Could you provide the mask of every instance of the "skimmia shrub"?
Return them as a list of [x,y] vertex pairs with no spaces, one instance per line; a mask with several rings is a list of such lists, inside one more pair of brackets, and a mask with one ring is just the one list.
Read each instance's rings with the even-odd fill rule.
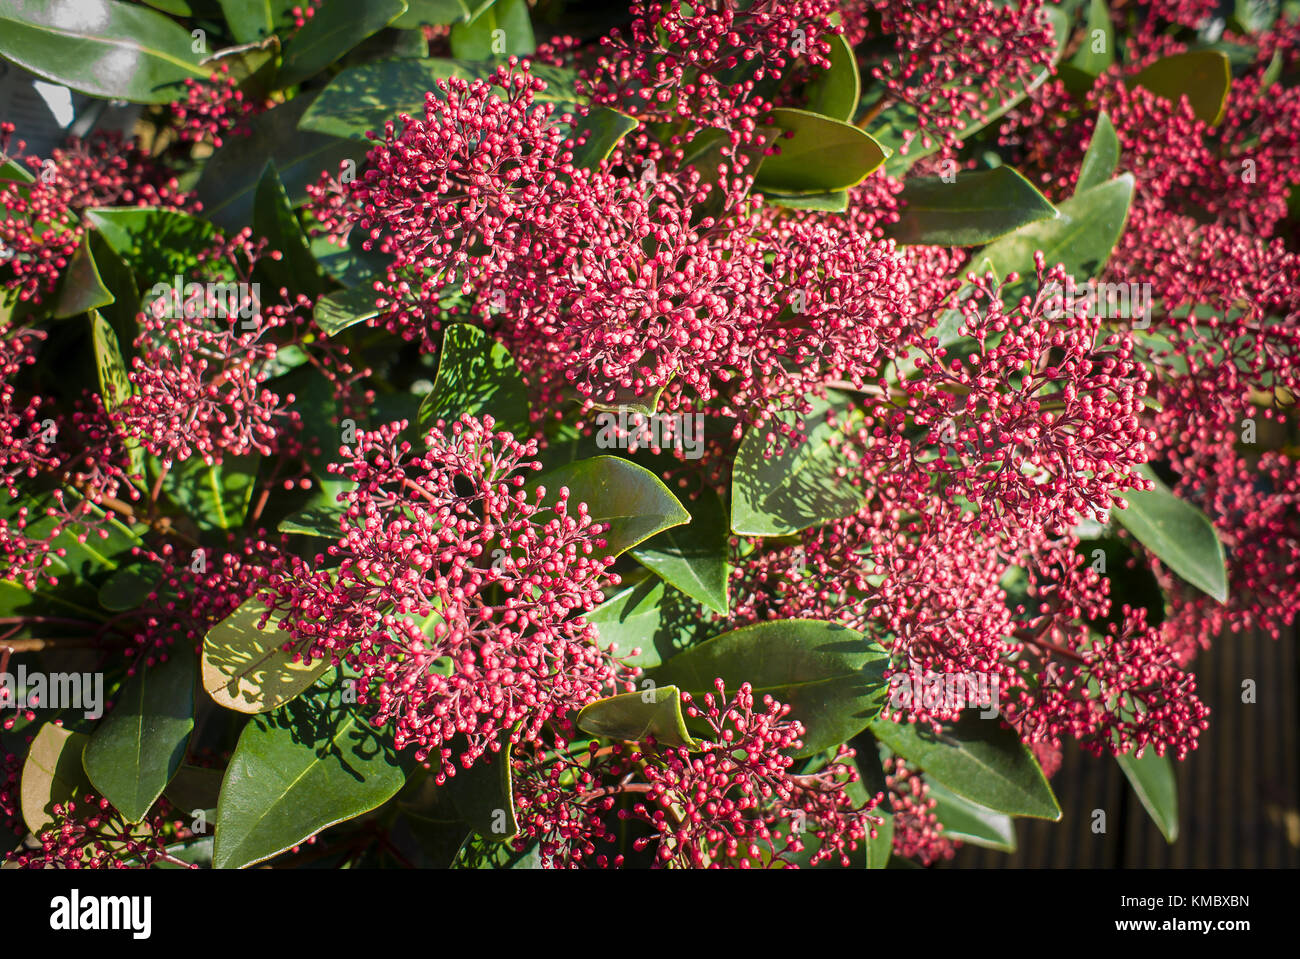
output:
[[[16,77],[69,87],[82,115],[49,150],[7,117],[0,137],[0,855],[20,867],[847,867],[947,862],[964,843],[1014,850],[1016,818],[1061,819],[1050,781],[1067,749],[1120,765],[1169,841],[1177,837],[1174,777],[1214,718],[1197,693],[1198,652],[1247,629],[1282,637],[1300,609],[1300,481],[1294,401],[1300,385],[1300,234],[1294,198],[1300,147],[1300,21],[1293,5],[1184,3],[1020,0],[700,0],[612,4],[495,0],[475,7],[412,0],[153,6],[90,0],[51,31],[56,4],[0,1],[0,55]],[[133,111],[128,133],[94,129],[107,103]],[[129,34],[141,55],[126,69],[109,52]]]

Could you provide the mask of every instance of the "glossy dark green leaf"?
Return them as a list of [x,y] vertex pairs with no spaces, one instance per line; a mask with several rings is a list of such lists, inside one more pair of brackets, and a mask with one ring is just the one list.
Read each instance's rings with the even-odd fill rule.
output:
[[1067,273],[1081,283],[1099,276],[1124,229],[1134,190],[1134,181],[1129,173],[1073,196],[1058,205],[1059,218],[1028,225],[984,248],[982,256],[988,260],[997,276],[1005,278],[1013,271],[1020,275],[1020,283],[1007,288],[1004,298],[1010,301],[1023,294],[1035,281],[1034,252],[1043,251],[1047,267],[1063,262]]
[[377,32],[406,11],[406,0],[351,0],[346,4],[332,3],[323,5],[286,43],[277,81],[281,86],[292,86],[310,78],[335,62],[364,39]]
[[272,616],[264,630],[257,625],[267,607],[255,598],[248,600],[208,632],[204,640],[201,671],[203,688],[214,701],[225,708],[245,713],[263,713],[271,711],[294,699],[319,679],[329,666],[328,656],[312,661],[294,660],[294,654],[282,648],[293,638],[278,629],[279,618]]
[[810,210],[821,212],[842,213],[848,209],[848,191],[842,190],[821,193],[785,194],[768,190],[763,193],[765,201],[769,204],[791,209]]
[[[830,390],[826,399],[812,398],[812,411],[803,417],[806,439],[793,446],[786,440],[781,453],[769,456],[768,434],[773,431],[771,425],[749,429],[742,440],[733,469],[731,496],[731,530],[742,535],[783,536],[855,513],[863,501],[863,494],[836,472],[845,464],[838,445],[831,440],[841,435],[839,426],[851,412],[852,400],[848,395]],[[836,426],[827,421],[828,414],[834,414]],[[794,417],[786,414],[782,420],[793,423]]]
[[978,246],[992,241],[1028,224],[1057,218],[1057,211],[1045,197],[1016,170],[1006,165],[989,170],[958,173],[950,182],[941,177],[909,177],[900,196],[902,207],[899,222],[887,227],[887,235],[901,244],[956,246]]
[[104,241],[119,255],[146,290],[158,284],[171,285],[178,274],[185,278],[197,263],[196,256],[213,246],[215,232],[211,223],[178,211],[160,208],[143,207],[101,208],[86,211],[85,215]]
[[113,804],[129,823],[143,820],[181,764],[193,726],[196,657],[182,642],[174,645],[166,662],[142,668],[122,688],[112,710],[97,728],[84,749],[84,768],[96,790]]
[[469,769],[457,768],[455,774],[447,780],[447,788],[460,815],[482,838],[496,842],[508,840],[518,834],[519,827],[515,816],[512,777],[510,765],[511,750],[508,744],[498,752],[485,753]]
[[539,845],[535,842],[521,851],[515,849],[514,845],[484,840],[475,832],[469,835],[457,852],[450,866],[453,869],[541,869]]
[[1211,521],[1200,509],[1173,494],[1146,465],[1139,471],[1156,485],[1152,491],[1129,491],[1123,494],[1127,508],[1111,510],[1111,516],[1183,579],[1222,603],[1226,603],[1228,586],[1224,548]]
[[578,728],[590,735],[640,743],[652,735],[659,745],[697,747],[698,743],[687,730],[680,701],[680,692],[674,685],[648,687],[642,691],[620,694],[595,701],[583,707],[575,718]]
[[209,820],[214,822],[219,800],[220,790],[225,770],[183,764],[176,772],[164,790],[164,796],[176,809],[182,817],[190,817],[197,811],[202,811]]
[[223,778],[218,808],[213,859],[214,868],[244,868],[270,858],[298,844],[331,825],[357,817],[385,803],[401,789],[406,779],[389,737],[372,729],[349,692],[353,681],[336,673],[281,709],[253,717],[244,729]]
[[340,521],[346,515],[342,505],[323,503],[302,509],[280,521],[277,528],[279,532],[299,534],[328,539],[337,540],[342,535]]
[[112,303],[114,299],[112,292],[104,284],[91,251],[88,234],[82,237],[82,241],[73,255],[62,277],[52,314],[57,319],[68,318]]
[[470,20],[453,24],[449,39],[453,56],[470,60],[503,60],[510,56],[529,56],[535,52],[536,45],[526,0],[493,0],[473,16]]
[[716,612],[726,615],[728,608],[728,544],[729,534],[724,507],[714,490],[706,487],[697,498],[685,503],[692,517],[688,524],[665,530],[632,550],[632,556],[668,583]]
[[439,418],[450,424],[464,414],[478,416],[491,415],[497,423],[496,429],[505,429],[520,435],[529,432],[529,405],[525,385],[508,350],[479,328],[466,325],[452,325],[446,330],[439,359],[439,367],[433,388],[420,403],[417,421],[421,433],[432,428]]
[[199,65],[202,55],[188,31],[167,16],[143,6],[110,0],[0,0],[0,55],[42,77],[91,96],[143,103],[167,103],[183,96],[185,79],[204,80],[210,71]]
[[220,464],[207,465],[198,455],[172,463],[162,482],[162,488],[170,499],[183,509],[201,530],[227,530],[242,527],[255,484],[260,454],[235,456],[226,455]]
[[974,845],[1006,852],[1015,852],[1017,847],[1014,821],[1008,815],[976,804],[952,792],[937,782],[929,782],[929,795],[935,802],[933,812],[944,827],[944,835],[949,838]]
[[1115,758],[1143,806],[1168,842],[1172,844],[1177,840],[1179,833],[1179,821],[1177,787],[1173,760],[1169,755],[1159,756],[1149,746],[1140,758],[1136,758],[1132,753]]
[[[708,638],[709,625],[697,604],[653,575],[647,575],[644,580],[621,589],[585,616],[586,620],[596,627],[601,648],[617,645],[617,654],[624,662],[646,669],[656,666],[685,649]],[[632,649],[641,649],[640,654],[632,655]]]
[[317,325],[328,336],[332,336],[352,326],[377,316],[379,312],[375,305],[376,295],[374,290],[364,286],[353,289],[338,291],[318,300],[314,309],[313,318]]
[[328,237],[318,237],[312,240],[310,246],[313,257],[324,272],[348,290],[360,289],[369,296],[376,278],[382,277],[391,258],[376,250],[366,251],[361,246],[363,239],[359,231],[354,231],[347,244],[340,245],[329,241]]
[[767,694],[791,707],[791,715],[807,729],[798,756],[809,756],[844,742],[865,728],[878,713],[887,696],[883,673],[889,654],[857,632],[830,622],[814,620],[769,620],[733,630],[688,649],[649,673],[657,684],[672,684],[696,698],[714,691],[714,679],[723,678],[730,693],[749,681],[758,699]]
[[1115,62],[1115,39],[1108,9],[1105,0],[1090,0],[1085,25],[1085,32],[1079,49],[1070,61],[1070,65],[1082,73],[1093,78],[1097,77]]
[[442,25],[451,24],[468,18],[470,10],[465,0],[408,0],[407,10],[392,22],[392,26],[404,29],[414,29],[424,25]]
[[33,739],[22,769],[20,784],[20,802],[23,819],[32,834],[38,834],[54,822],[53,806],[74,799],[80,801],[92,787],[82,765],[82,754],[90,737],[47,722],[42,726]]
[[1183,96],[1187,97],[1196,116],[1211,126],[1216,125],[1222,119],[1231,83],[1231,68],[1228,57],[1220,51],[1198,50],[1173,55],[1162,59],[1143,70],[1128,82],[1130,86],[1139,85],[1163,98],[1176,102]]
[[293,20],[291,12],[292,8],[301,5],[300,0],[218,0],[226,19],[237,41],[242,44],[257,42],[273,35],[285,35],[292,26]]
[[1120,157],[1120,145],[1114,127],[1107,114],[1103,111],[1099,114],[1093,135],[1081,166],[1075,192],[1078,194],[1103,184],[1110,179],[1118,165]]
[[611,527],[600,536],[607,542],[602,554],[617,556],[664,530],[688,522],[690,514],[656,476],[648,470],[623,458],[604,455],[578,461],[548,472],[530,482],[529,488],[546,487],[546,503],[556,503],[561,487],[569,489],[569,512],[575,515],[578,503],[586,503],[591,519]]
[[139,608],[158,584],[161,576],[161,567],[155,563],[140,562],[122,566],[113,572],[99,588],[98,595],[100,604],[109,611],[120,612]]
[[856,57],[846,38],[841,33],[830,36],[830,68],[816,72],[806,89],[808,111],[836,120],[851,122],[858,108],[861,86]]
[[780,108],[770,113],[775,124],[784,133],[773,142],[781,153],[764,157],[756,178],[756,190],[761,192],[768,189],[786,193],[821,193],[846,189],[858,184],[883,163],[888,153],[874,138],[852,125],[804,110]]
[[926,778],[979,805],[1014,816],[1059,820],[1062,812],[1031,751],[1022,744],[1013,730],[1004,728],[998,719],[985,719],[969,712],[959,723],[945,728],[938,734],[922,724],[895,723],[879,718],[871,723],[871,732],[892,751],[913,763],[926,773]]
[[291,295],[298,293],[314,298],[323,288],[323,281],[307,240],[296,217],[272,159],[268,161],[257,187],[254,204],[253,223],[254,234],[267,238],[269,250],[280,251],[281,259],[265,258],[257,265],[275,288],[285,287]]
[[273,160],[290,203],[296,206],[309,198],[305,187],[315,183],[322,173],[338,174],[342,162],[349,159],[359,165],[365,157],[365,144],[298,129],[299,122],[312,103],[315,93],[303,94],[249,120],[250,136],[230,139],[209,158],[196,187],[198,198],[203,204],[203,216],[226,231],[234,231],[252,224],[256,192],[268,159]]
[[639,122],[626,114],[606,107],[593,107],[587,116],[578,118],[572,132],[574,139],[583,141],[573,150],[575,166],[591,169],[596,169],[603,160],[607,158],[617,144],[629,133],[637,128]]

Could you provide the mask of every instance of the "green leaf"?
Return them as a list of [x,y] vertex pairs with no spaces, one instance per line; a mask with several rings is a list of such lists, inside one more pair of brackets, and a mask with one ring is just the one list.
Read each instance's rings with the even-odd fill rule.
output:
[[958,173],[950,182],[942,177],[912,177],[907,180],[901,195],[903,207],[899,222],[887,228],[887,235],[903,245],[980,246],[1026,225],[1059,217],[1057,211],[1041,193],[1015,169],[1005,165],[989,170]]
[[477,417],[489,413],[497,423],[496,427],[521,435],[529,433],[529,406],[525,385],[508,350],[479,328],[458,324],[447,327],[440,354],[438,371],[433,387],[420,404],[416,421],[422,434],[433,428],[438,418],[450,423],[467,413]]
[[183,95],[185,79],[205,80],[210,71],[198,64],[201,58],[188,31],[168,17],[142,6],[111,0],[0,0],[0,55],[46,79],[95,97],[145,103],[168,103]]
[[1187,97],[1196,116],[1211,126],[1217,125],[1223,116],[1231,83],[1231,69],[1228,57],[1220,51],[1199,50],[1173,55],[1159,60],[1128,81],[1129,86],[1139,85],[1159,96],[1177,103],[1183,95]]
[[511,748],[508,744],[498,752],[485,753],[468,769],[456,769],[455,775],[448,778],[447,787],[457,810],[463,819],[483,838],[496,842],[508,840],[518,834],[519,826],[515,817],[511,767]]
[[589,735],[640,743],[651,735],[659,745],[698,748],[699,744],[687,731],[680,700],[680,692],[674,685],[649,687],[643,691],[620,694],[595,701],[583,707],[576,717],[576,725]]
[[158,584],[161,576],[161,568],[155,563],[140,562],[118,568],[104,582],[98,590],[98,599],[104,609],[115,612],[129,611],[139,608]]
[[313,257],[322,270],[341,285],[350,289],[362,289],[368,297],[372,295],[373,283],[376,278],[383,275],[390,258],[377,250],[365,250],[361,248],[362,237],[355,230],[348,244],[340,245],[331,242],[325,235],[311,240],[310,247]]
[[1014,731],[1003,727],[999,719],[981,719],[977,713],[969,713],[960,722],[936,735],[927,726],[876,719],[871,724],[871,732],[892,751],[921,768],[929,781],[936,782],[968,800],[998,812],[1057,821],[1062,816],[1059,806],[1031,751],[1022,744]]
[[607,543],[602,554],[617,556],[664,530],[688,522],[690,515],[662,482],[650,471],[623,458],[603,455],[574,462],[548,472],[529,483],[530,490],[542,485],[547,489],[546,503],[556,503],[561,487],[568,487],[570,512],[576,514],[577,503],[586,503],[592,520],[610,526],[601,536]]
[[[453,59],[422,59],[404,58],[365,63],[345,70],[333,78],[301,118],[299,129],[346,138],[366,138],[367,131],[375,131],[381,138],[386,122],[404,114],[417,118],[425,117],[426,91],[437,91],[438,81],[454,77],[466,80],[487,79],[496,71],[497,64]],[[531,73],[547,82],[547,89],[534,94],[535,101],[570,105],[576,97],[573,70],[534,64]]]
[[[829,413],[840,423],[853,406],[849,395],[828,390],[827,399],[811,398],[812,411],[803,417],[807,439],[795,445],[786,440],[782,452],[765,459],[769,449],[768,434],[775,431],[766,426],[748,429],[741,443],[733,469],[731,496],[731,530],[741,535],[784,536],[852,514],[861,506],[864,495],[836,472],[845,464],[841,453],[831,438],[841,436],[840,426],[826,422]],[[794,423],[795,416],[783,415],[783,422]]]
[[254,454],[234,456],[227,454],[220,464],[207,464],[198,456],[172,463],[162,483],[162,488],[171,500],[184,510],[202,531],[236,529],[242,526],[256,480],[260,455]]
[[300,534],[333,540],[338,540],[342,534],[340,521],[347,513],[340,504],[321,503],[302,509],[280,521],[277,528],[279,532]]
[[89,317],[92,329],[92,342],[98,375],[99,391],[106,410],[111,412],[119,407],[132,394],[132,385],[121,353],[116,335],[107,321],[97,311],[92,310]]
[[293,638],[278,629],[279,617],[272,615],[263,631],[257,624],[267,607],[259,600],[252,597],[208,632],[204,640],[202,659],[202,682],[204,689],[213,700],[225,708],[245,713],[264,713],[274,710],[297,697],[323,674],[330,664],[327,656],[310,663],[301,658],[294,663],[293,654],[282,649]]
[[728,611],[728,545],[729,535],[724,508],[716,493],[707,486],[696,499],[687,503],[692,518],[688,524],[663,531],[631,551],[633,557],[668,583],[718,613],[725,615]]
[[1132,753],[1115,757],[1142,805],[1170,845],[1178,839],[1179,829],[1177,786],[1173,760],[1169,755],[1159,756],[1149,746],[1138,759]]
[[[622,661],[646,669],[654,667],[708,636],[704,631],[710,626],[701,615],[698,605],[654,576],[647,576],[643,581],[619,590],[584,617],[596,627],[601,648],[608,649],[613,643],[618,646],[617,654]],[[639,647],[643,652],[634,656],[629,653]]]
[[1127,508],[1111,510],[1111,516],[1182,578],[1221,603],[1226,603],[1228,586],[1224,548],[1211,521],[1200,509],[1176,496],[1162,483],[1148,465],[1138,471],[1156,485],[1152,491],[1129,491],[1124,494]]
[[35,176],[22,165],[11,159],[5,159],[0,164],[0,183],[12,182],[29,185],[35,182]]
[[587,116],[577,118],[572,133],[574,140],[586,139],[573,150],[573,162],[575,166],[594,170],[606,159],[621,140],[639,126],[639,121],[619,111],[604,107],[592,107]]
[[392,22],[391,26],[403,29],[414,29],[424,25],[442,25],[451,24],[468,18],[470,11],[464,0],[408,0],[407,10]]
[[351,0],[347,4],[331,3],[318,8],[315,15],[287,41],[276,82],[281,86],[292,86],[310,78],[334,63],[363,40],[377,32],[407,10],[406,0]]
[[[1255,34],[1268,30],[1274,23],[1281,12],[1281,4],[1273,0],[1234,0],[1231,28],[1240,27],[1240,32]],[[1294,11],[1290,11],[1293,17]]]
[[458,850],[449,868],[456,869],[541,869],[539,844],[535,843],[520,851],[516,851],[512,844],[508,844],[484,840],[476,832],[472,832]]
[[267,239],[270,250],[277,250],[283,255],[279,261],[264,257],[257,267],[270,280],[273,288],[286,288],[291,296],[298,292],[313,298],[324,288],[319,269],[276,170],[274,159],[269,159],[258,183],[254,202],[253,223],[254,233]]
[[535,52],[536,46],[526,0],[494,0],[467,22],[457,22],[452,27],[449,40],[453,57],[472,60],[504,59],[510,56],[529,56]]
[[816,74],[806,89],[808,110],[835,120],[851,122],[858,108],[861,92],[861,83],[854,51],[843,34],[835,34],[830,37],[830,67]]
[[934,813],[944,828],[944,835],[951,839],[974,845],[1006,852],[1015,852],[1017,847],[1014,822],[1008,815],[976,804],[952,792],[937,782],[929,782],[929,797],[935,800]]
[[22,769],[20,784],[20,801],[22,816],[30,832],[37,835],[54,822],[53,806],[74,799],[79,802],[92,787],[82,765],[82,755],[89,737],[46,722],[33,739]]
[[241,44],[257,42],[272,35],[285,33],[292,28],[291,8],[302,5],[300,0],[218,0],[226,19],[237,41]]
[[1110,179],[1118,165],[1120,157],[1120,145],[1114,127],[1107,114],[1103,111],[1098,116],[1093,135],[1081,166],[1075,192],[1075,196],[1103,184]]
[[209,818],[214,820],[218,804],[221,785],[224,774],[224,770],[182,764],[164,790],[164,796],[178,811],[182,816],[188,817],[200,810]]
[[724,680],[730,693],[749,681],[757,698],[767,694],[791,707],[791,715],[807,729],[798,756],[809,756],[844,742],[865,728],[878,713],[887,696],[883,673],[889,654],[854,630],[820,620],[771,620],[746,626],[720,635],[682,652],[649,673],[657,684],[671,684],[697,698],[713,691],[716,677]]
[[372,811],[398,793],[406,779],[389,737],[374,730],[349,699],[352,680],[335,676],[273,713],[254,716],[243,730],[224,776],[218,805],[213,862],[214,868],[243,868],[271,858],[330,826]]
[[982,254],[999,278],[1015,272],[1022,278],[1016,285],[1008,287],[1004,297],[1009,303],[1024,294],[1035,282],[1034,252],[1042,250],[1048,268],[1062,262],[1068,274],[1080,281],[1099,276],[1124,229],[1134,189],[1134,181],[1129,173],[1073,196],[1059,205],[1059,218],[1025,226],[985,248]]
[[86,211],[85,217],[95,228],[101,237],[135,274],[139,281],[153,287],[158,283],[170,285],[179,274],[183,279],[196,265],[198,255],[212,247],[216,234],[211,223],[178,211],[160,208],[142,207],[109,208],[103,207]]
[[846,189],[857,185],[880,166],[889,153],[871,136],[850,124],[803,110],[780,108],[772,111],[771,116],[777,127],[789,135],[778,136],[774,143],[781,153],[764,157],[757,173],[755,189],[762,192],[768,189],[786,193],[821,193]]
[[848,209],[848,191],[842,190],[822,193],[785,194],[768,191],[763,196],[766,203],[790,209],[811,210],[822,212],[843,213]]
[[316,95],[308,92],[248,120],[250,136],[231,139],[208,159],[196,187],[197,196],[203,205],[203,216],[230,233],[252,224],[256,192],[268,159],[273,160],[290,203],[296,206],[308,199],[307,186],[315,183],[323,171],[338,174],[341,163],[349,159],[358,164],[365,158],[365,144],[298,129],[299,123]]
[[83,759],[85,770],[96,790],[115,806],[129,823],[142,821],[180,767],[194,723],[194,683],[196,658],[192,650],[178,641],[164,663],[140,668],[120,692],[113,709],[97,728],[86,745]]
[[55,319],[65,319],[113,303],[114,295],[104,284],[89,246],[89,235],[86,234],[69,262],[62,279],[52,314]]
[[314,309],[313,318],[317,325],[328,336],[333,336],[355,324],[363,322],[379,315],[379,311],[375,305],[375,292],[365,286],[333,293],[319,300]]
[[1112,65],[1115,59],[1115,41],[1110,15],[1104,0],[1091,0],[1088,10],[1085,35],[1078,51],[1070,60],[1070,65],[1084,74],[1094,79]]

